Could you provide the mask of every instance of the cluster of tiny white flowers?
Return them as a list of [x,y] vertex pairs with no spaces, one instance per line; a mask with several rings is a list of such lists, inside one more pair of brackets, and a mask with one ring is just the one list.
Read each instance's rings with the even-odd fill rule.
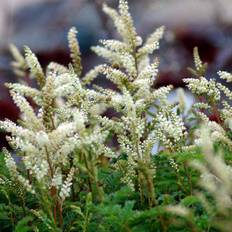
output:
[[153,50],[159,49],[159,42],[162,37],[163,37],[164,29],[165,29],[163,26],[159,28],[153,33],[152,33],[145,43],[145,45],[141,48],[138,50],[138,55],[140,56],[146,54],[151,54],[155,51]]
[[40,91],[34,88],[28,87],[30,86],[25,86],[18,83],[7,83],[6,86],[13,92],[17,93],[22,96],[31,97],[37,104],[41,102],[41,100]]
[[200,77],[200,79],[187,78],[183,80],[185,81],[183,82],[187,83],[189,89],[194,93],[200,96],[206,96],[213,100],[215,102],[220,100],[220,92],[215,81],[213,80],[208,80],[204,77]]
[[15,162],[13,158],[6,150],[5,152],[5,157],[4,157],[7,168],[11,171],[12,174],[16,174],[17,172],[17,167]]
[[51,182],[51,186],[56,186],[54,187],[59,188],[62,184],[62,175],[60,171],[57,171],[54,175]]
[[39,162],[35,162],[38,164],[36,166],[36,164],[31,167],[31,169],[34,173],[34,174],[39,182],[40,181],[42,180],[43,182],[44,177],[47,176],[49,168],[49,166],[46,160],[41,160],[40,164]]
[[217,83],[217,85],[218,89],[219,89],[224,93],[227,98],[229,98],[229,100],[232,100],[232,93],[229,88],[228,88],[220,83]]
[[135,76],[137,75],[136,64],[135,65],[135,60],[133,56],[131,54],[127,53],[123,52],[125,53],[123,53],[120,55],[120,59],[124,68],[125,68],[129,75],[130,76],[134,77]]
[[61,187],[61,189],[59,193],[59,195],[62,201],[64,201],[70,194],[72,182],[73,177],[75,170],[76,169],[72,168],[71,169],[67,177]]
[[76,110],[75,115],[74,113],[74,118],[75,126],[78,132],[83,131],[85,128],[85,123],[87,120],[86,114],[82,111]]
[[[232,143],[230,139],[227,136],[226,132],[222,126],[217,123],[212,121],[209,121],[205,123],[205,127],[206,125],[208,129],[208,133],[209,139],[213,142],[222,142],[230,147],[232,147]],[[203,137],[202,139],[201,131],[203,130],[199,129],[195,131],[196,138],[195,140],[195,144],[198,146],[203,146],[204,141],[205,141]]]
[[43,131],[40,131],[36,133],[36,140],[39,146],[42,147],[49,145],[49,138],[47,133]]
[[47,75],[49,73],[55,73],[56,75],[65,74],[63,73],[68,73],[69,69],[68,71],[68,68],[63,65],[59,64],[55,62],[52,62],[48,64],[46,71]]
[[28,122],[27,125],[29,129],[33,129],[35,130],[39,128],[42,128],[42,124],[41,121],[39,121],[34,112],[34,111],[26,99],[18,93],[11,91],[12,100],[13,99],[15,104],[19,107],[22,114],[21,118],[26,121]]
[[121,83],[124,81],[127,81],[128,79],[127,75],[121,71],[116,69],[114,69],[109,66],[107,66],[105,65],[103,70],[103,74],[105,74],[107,78],[120,87],[122,87]]
[[228,82],[232,82],[232,74],[225,71],[219,71],[218,74],[222,80],[223,79],[226,80]]
[[92,49],[97,55],[102,57],[108,60],[113,63],[115,63],[121,65],[122,65],[122,63],[120,53],[114,52],[104,47],[97,45],[99,46],[92,47]]
[[95,67],[86,73],[85,75],[82,79],[82,83],[86,85],[91,83],[96,77],[97,79],[97,77],[101,71],[102,69],[102,65],[99,65]]
[[122,179],[121,179],[123,183],[126,183],[131,190],[134,191],[135,189],[134,182],[134,178],[136,175],[134,167],[136,166],[136,163],[132,157],[133,156],[129,156],[127,162],[127,167],[126,172]]
[[183,89],[184,88],[178,88],[176,92],[177,92],[177,95],[179,104],[179,108],[181,112],[185,112],[184,111],[186,107],[186,100],[185,93]]
[[[75,94],[77,89],[80,89],[81,85],[79,80],[76,77],[75,80],[74,80],[70,83],[71,82],[61,85],[63,84],[58,84],[60,85],[56,87],[54,91],[54,95],[58,97],[64,97],[69,96],[73,94]],[[70,74],[69,77],[71,76]]]
[[185,133],[185,129],[184,124],[180,117],[177,116],[173,111],[169,117],[166,116],[166,112],[165,111],[161,111],[156,114],[155,122],[156,120],[155,129],[154,127],[155,133],[156,135],[165,146],[171,147],[178,143],[184,137]]
[[203,63],[199,55],[198,49],[196,46],[194,49],[193,55],[194,59],[194,63],[197,71],[200,71],[202,69],[203,65]]
[[[48,188],[54,185],[58,187],[62,178],[62,173],[55,175],[54,170],[61,167],[69,162],[68,156],[78,147],[83,149],[87,145],[92,148],[93,144],[103,144],[108,134],[96,128],[93,128],[94,132],[86,128],[85,124],[88,120],[88,112],[91,112],[91,116],[99,115],[102,109],[93,110],[93,107],[99,105],[97,101],[104,95],[84,87],[102,70],[102,65],[90,73],[86,74],[83,84],[73,71],[58,64],[50,65],[47,69],[47,78],[43,73],[35,56],[31,51],[27,49],[27,61],[30,62],[30,68],[39,70],[33,70],[32,74],[37,76],[40,86],[40,90],[18,84],[8,84],[14,101],[20,109],[23,114],[23,125],[19,126],[8,120],[0,121],[0,128],[12,135],[7,138],[13,148],[18,150],[26,169],[29,171],[33,178],[43,184],[43,188]],[[38,105],[38,113],[36,114],[25,97],[32,97]],[[9,169],[12,174],[16,172],[16,165],[11,158],[6,160]],[[16,178],[23,182],[27,189],[30,189],[29,181],[22,176]],[[46,120],[53,120],[50,129],[45,125],[44,116]],[[50,113],[46,115],[46,110],[50,110]],[[101,153],[94,148],[91,150]],[[35,67],[31,64],[36,62]],[[68,181],[65,186],[68,188]],[[65,195],[62,189],[61,194]],[[54,110],[52,105],[48,104],[54,104]]]
[[21,183],[24,188],[28,191],[34,194],[35,192],[32,187],[28,180],[18,173],[17,168],[17,166],[13,158],[7,150],[4,150],[5,155],[4,158],[6,165],[12,177],[14,178]]
[[40,87],[41,89],[44,86],[45,82],[45,76],[42,68],[35,54],[31,51],[29,47],[25,47],[25,60],[27,64],[27,65],[30,69],[30,71],[31,77],[36,79],[37,83]]
[[201,130],[200,134],[200,138],[202,142],[201,145],[204,155],[205,162],[203,163],[196,161],[193,162],[192,165],[201,172],[201,177],[200,184],[203,189],[210,193],[210,194],[215,201],[217,208],[219,212],[226,212],[230,208],[232,204],[231,193],[232,189],[231,182],[232,175],[231,168],[223,159],[221,155],[217,154],[214,154],[213,143],[209,138],[211,133],[205,125]]
[[161,87],[158,89],[152,92],[151,96],[147,96],[146,102],[147,100],[147,102],[154,101],[158,101],[156,100],[160,101],[161,105],[162,103],[166,103],[167,96],[173,88],[174,87],[170,85],[170,86]]
[[209,109],[210,108],[209,104],[201,102],[198,102],[194,104],[193,107],[197,109]]
[[21,175],[17,174],[19,175],[16,177],[15,177],[23,186],[27,191],[33,194],[35,194],[36,193],[32,186],[29,182],[29,180],[25,178]]
[[120,52],[120,53],[122,52],[129,51],[127,45],[124,43],[120,41],[116,40],[100,40],[101,43],[107,48],[112,50],[116,52]]
[[173,158],[170,158],[169,161],[170,164],[173,169],[175,169],[176,172],[179,172],[179,166],[178,165]]
[[[102,73],[117,86],[120,92],[103,90],[99,90],[108,97],[108,105],[114,108],[117,112],[121,114],[120,119],[116,121],[103,119],[101,121],[103,125],[113,129],[116,133],[120,147],[120,151],[126,153],[128,157],[128,168],[134,173],[137,166],[136,161],[141,161],[150,167],[151,160],[151,153],[153,145],[160,140],[164,146],[172,147],[179,143],[185,134],[185,129],[182,120],[176,114],[172,113],[173,107],[168,107],[162,114],[155,116],[157,120],[157,125],[152,129],[156,132],[152,132],[147,127],[147,116],[145,112],[154,104],[165,106],[168,105],[167,100],[167,95],[171,90],[173,86],[168,86],[157,89],[153,89],[153,84],[158,72],[159,61],[156,58],[151,64],[150,56],[155,50],[159,48],[160,39],[163,37],[164,27],[159,28],[147,38],[144,44],[142,39],[138,36],[134,27],[132,19],[128,11],[128,3],[124,0],[120,0],[118,12],[104,4],[103,9],[112,19],[123,41],[109,40],[105,40],[101,41],[103,46],[97,46],[93,48],[96,53],[112,63],[112,67],[104,65],[102,70],[98,71]],[[131,187],[134,180],[128,177],[126,181]],[[170,114],[170,117],[166,117],[166,114]]]
[[14,123],[9,120],[6,119],[3,123],[3,121],[0,121],[0,128],[12,134],[12,136],[17,136],[21,138],[27,139],[29,141],[33,141],[34,137],[34,133],[31,131],[20,126],[18,126]]
[[232,117],[232,107],[225,101],[222,102],[223,108],[221,112],[222,119],[223,118],[224,118],[226,122],[228,120]]
[[77,31],[75,27],[73,27],[69,30],[68,35],[68,39],[70,51],[70,57],[72,61],[72,63],[73,69],[78,77],[80,77],[82,73],[82,69],[81,58],[81,54],[79,44],[76,37],[77,33]]
[[128,3],[126,0],[119,0],[119,12],[120,18],[117,20],[121,21],[122,26],[120,27],[123,29],[122,32],[123,38],[127,43],[127,44],[132,46],[132,47],[136,45],[137,41],[137,35],[136,30],[133,24],[133,20],[129,12],[129,8]]

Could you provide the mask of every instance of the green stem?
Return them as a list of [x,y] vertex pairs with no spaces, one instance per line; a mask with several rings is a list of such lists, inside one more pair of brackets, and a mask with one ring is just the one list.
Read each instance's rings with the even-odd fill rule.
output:
[[87,158],[85,153],[83,153],[83,155],[85,166],[88,172],[87,171],[88,175],[88,183],[90,192],[94,192],[92,190],[91,180],[91,176],[89,175],[90,171],[88,164]]
[[140,196],[140,200],[141,206],[143,205],[144,201],[144,195],[143,190],[142,177],[140,173],[138,171],[138,184]]
[[187,177],[190,190],[190,195],[193,195],[193,191],[192,180],[191,175],[187,166],[186,161],[184,164],[184,167]]
[[139,172],[141,172],[141,173],[145,179],[145,184],[148,196],[148,200],[149,208],[151,208],[155,205],[156,205],[155,193],[154,188],[153,177],[152,173],[147,165],[145,166],[144,164],[140,163],[139,164]]
[[94,196],[95,194],[94,198],[95,197],[94,199],[98,202],[103,202],[104,198],[104,193],[103,188],[99,185],[98,174],[98,170],[96,166],[95,166],[93,162],[91,162],[92,174],[94,179],[93,180],[94,192],[95,192]]
[[84,162],[87,170],[88,175],[89,187],[91,192],[93,196],[93,199],[97,202],[102,202],[104,199],[104,192],[102,187],[100,185],[99,187],[98,174],[98,170],[95,163],[94,164],[93,160],[88,160],[86,151],[83,155],[84,157]]
[[145,172],[145,176],[147,184],[148,197],[149,207],[151,208],[156,204],[155,195],[154,187],[153,178],[151,171],[146,167]]
[[25,203],[24,196],[21,195],[20,198],[21,204],[23,211],[24,216],[26,216],[26,208]]

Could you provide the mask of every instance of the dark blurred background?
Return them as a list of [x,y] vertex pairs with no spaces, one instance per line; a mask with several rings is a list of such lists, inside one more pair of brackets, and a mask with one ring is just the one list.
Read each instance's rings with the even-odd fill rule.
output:
[[[99,39],[106,38],[110,38],[115,36],[115,31],[111,23],[101,10],[101,6],[104,0],[0,0],[0,42],[0,119],[8,118],[14,121],[17,120],[19,112],[10,99],[8,92],[3,83],[17,81],[17,77],[13,73],[10,66],[11,58],[8,47],[9,43],[14,43],[21,51],[24,45],[28,45],[37,55],[42,65],[46,66],[50,61],[54,61],[64,64],[70,63],[66,36],[70,27],[76,26],[79,32],[78,37],[81,48],[83,60],[84,70],[88,70],[100,61],[90,50],[90,46],[95,45]],[[167,29],[159,53],[161,60],[160,73],[156,85],[159,86],[168,84],[172,84],[177,87],[183,86],[182,78],[190,76],[187,67],[192,65],[192,51],[194,46],[198,46],[200,54],[203,60],[209,64],[209,77],[216,77],[216,70],[224,70],[231,71],[232,67],[232,0],[129,0],[130,10],[135,22],[138,33],[144,37],[153,31],[157,26],[165,25]],[[105,0],[111,7],[117,7],[119,0]],[[1,146],[5,144],[2,136],[0,139]]]

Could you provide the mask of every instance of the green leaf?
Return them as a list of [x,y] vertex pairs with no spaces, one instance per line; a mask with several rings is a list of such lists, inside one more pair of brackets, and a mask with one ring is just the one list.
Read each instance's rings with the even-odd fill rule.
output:
[[27,216],[23,218],[19,221],[18,222],[15,228],[15,232],[26,232],[31,231],[31,225],[28,224],[33,221],[33,217],[29,216]]

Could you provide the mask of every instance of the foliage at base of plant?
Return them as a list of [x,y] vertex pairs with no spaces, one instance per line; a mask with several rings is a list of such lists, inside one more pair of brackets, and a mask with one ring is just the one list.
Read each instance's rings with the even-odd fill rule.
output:
[[[155,187],[156,203],[151,209],[145,197],[142,201],[139,192],[132,191],[129,187],[120,183],[121,173],[109,167],[104,167],[99,170],[100,181],[107,192],[104,197],[104,201],[98,204],[94,203],[91,193],[86,190],[82,190],[76,195],[71,195],[69,199],[64,202],[63,209],[63,225],[60,229],[48,216],[41,205],[41,199],[36,199],[32,194],[20,193],[23,190],[15,183],[9,183],[9,188],[5,185],[0,188],[1,210],[0,223],[2,231],[136,231],[221,231],[215,229],[219,224],[213,224],[218,216],[214,198],[210,193],[203,189],[198,184],[200,177],[200,173],[194,168],[188,165],[191,162],[205,163],[203,153],[199,151],[175,153],[162,153],[153,157],[152,162],[157,168],[156,175],[153,182]],[[1,160],[1,176],[5,178],[9,177],[3,160]],[[232,161],[231,156],[228,156],[226,162],[231,163]]]

